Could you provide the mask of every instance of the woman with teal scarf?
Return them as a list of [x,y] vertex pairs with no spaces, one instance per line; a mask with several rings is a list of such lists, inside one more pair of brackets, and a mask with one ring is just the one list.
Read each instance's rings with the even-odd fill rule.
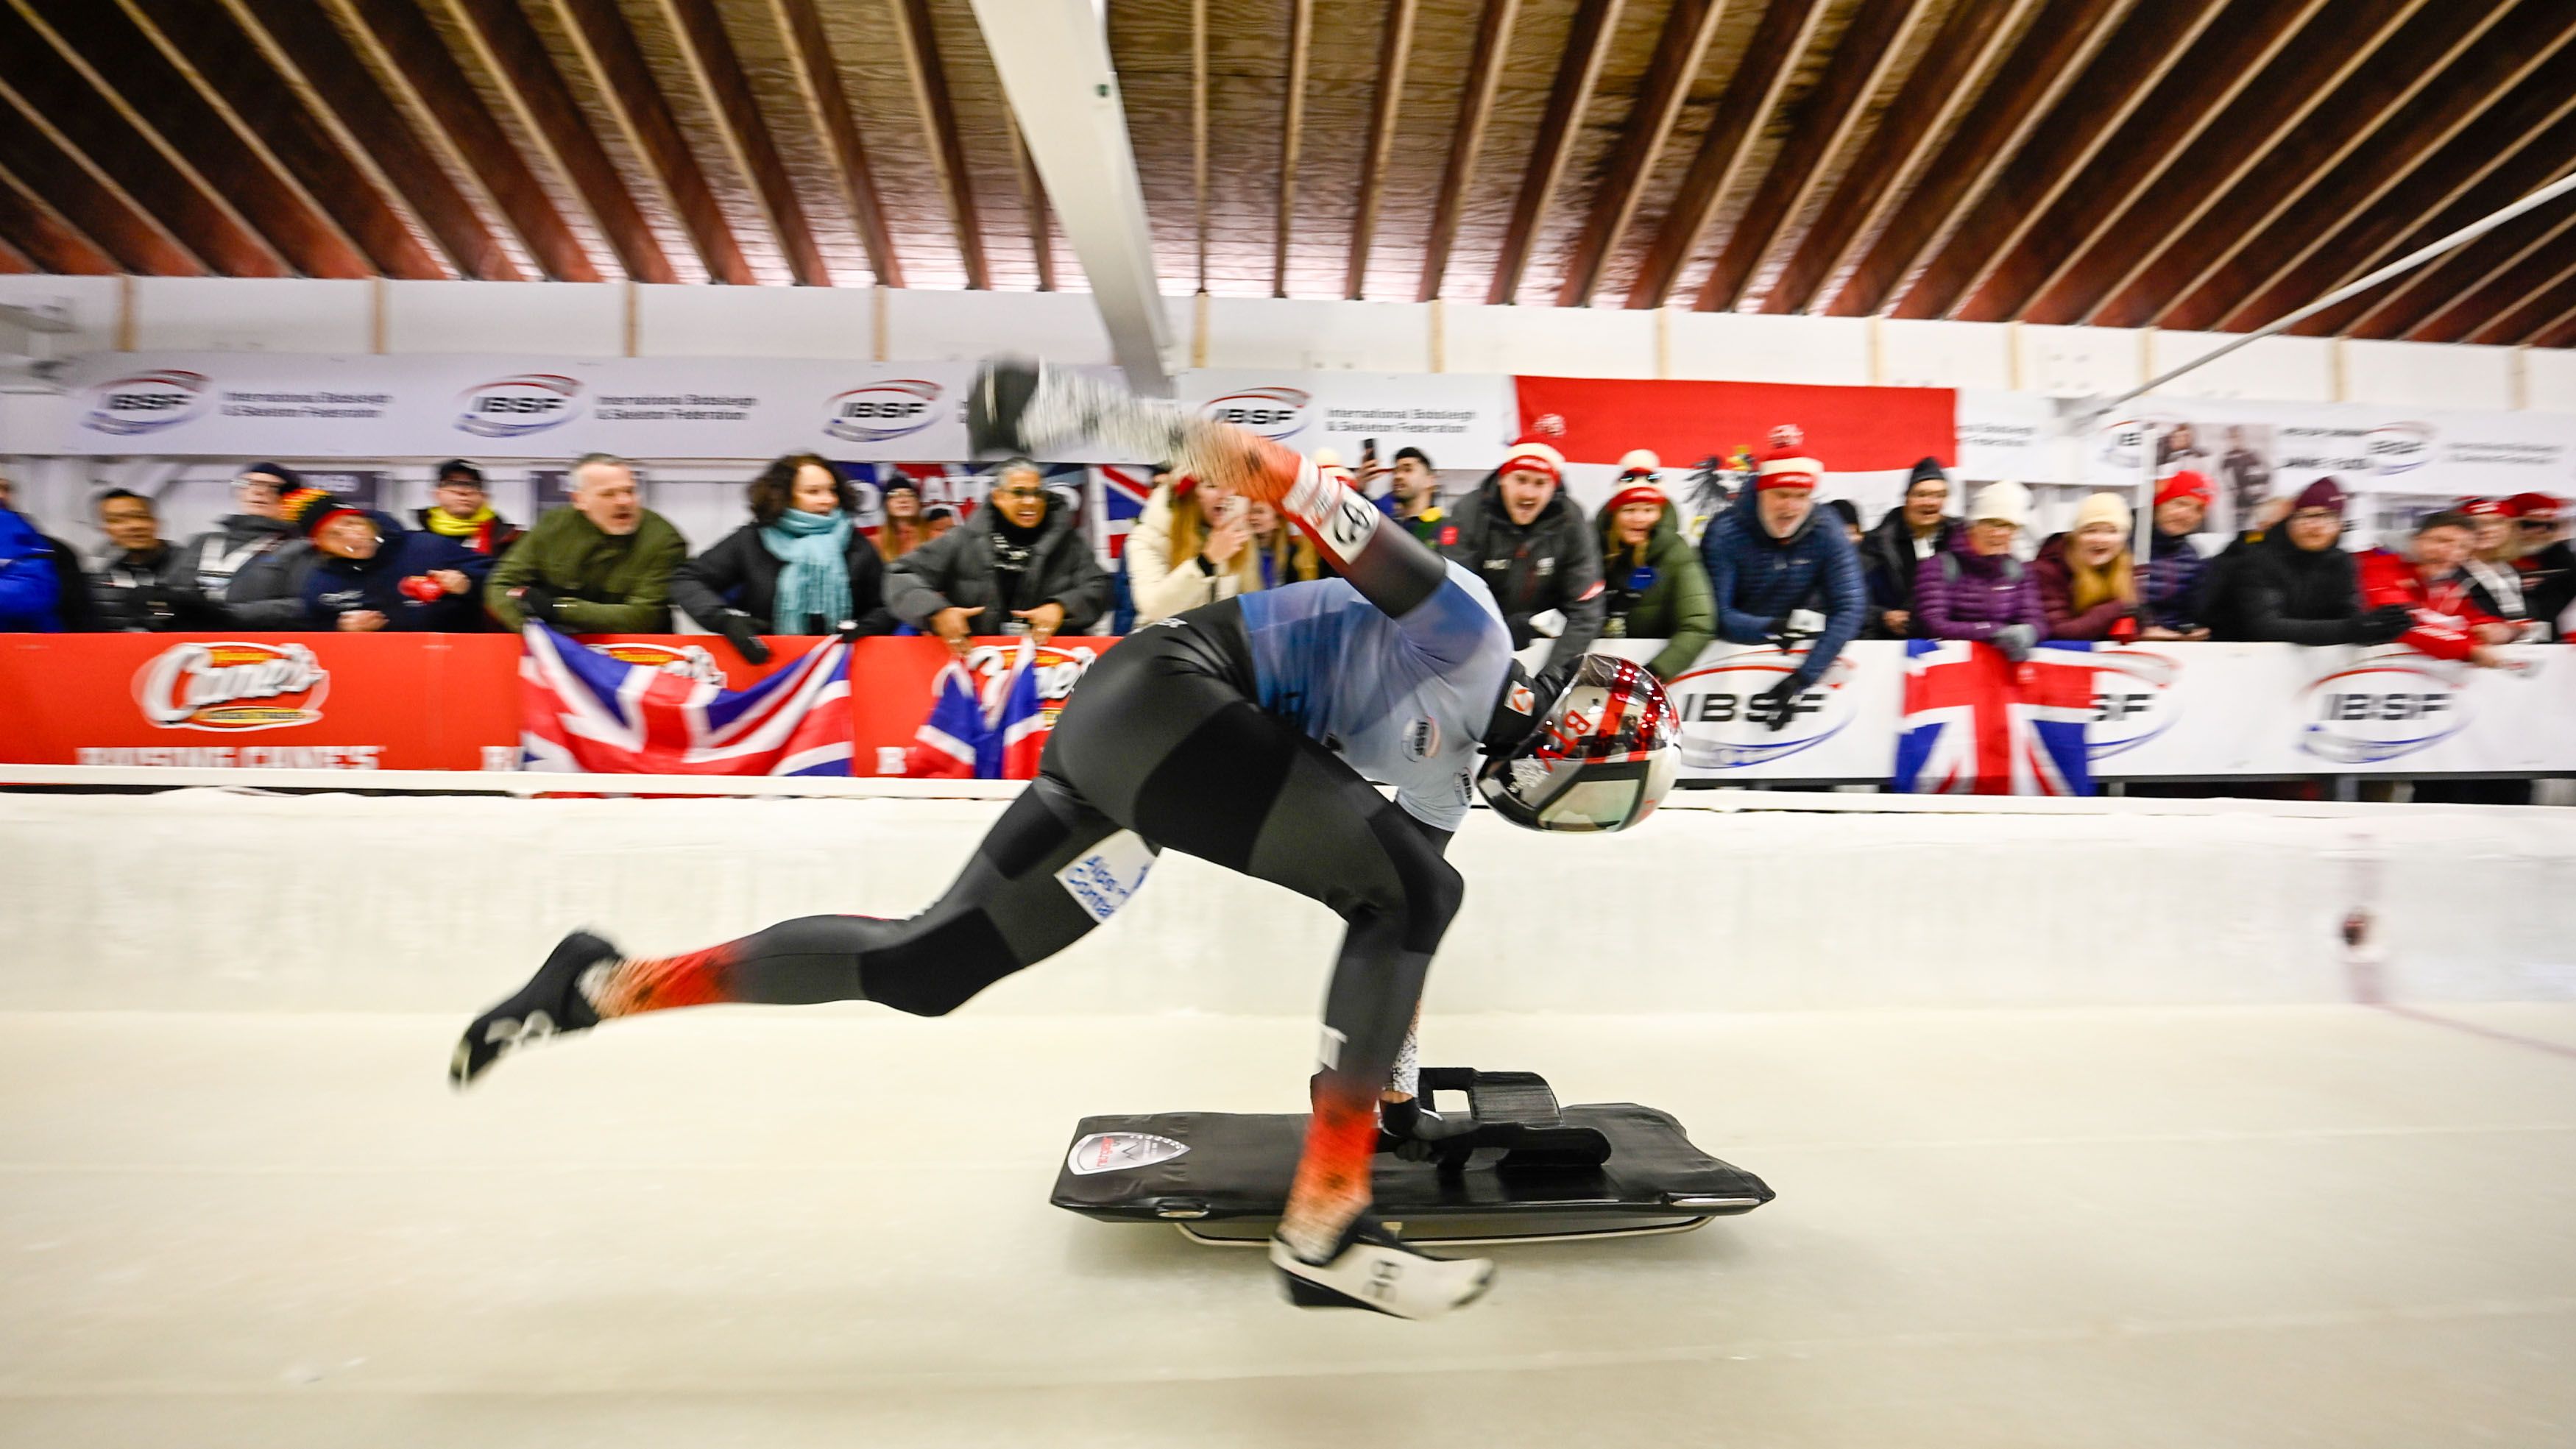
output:
[[882,599],[883,564],[875,548],[859,528],[860,501],[856,490],[829,461],[812,454],[792,454],[775,459],[747,488],[752,521],[703,554],[684,563],[671,582],[671,599],[696,623],[728,639],[745,660],[766,663],[772,652],[760,636],[833,633],[882,634],[895,624]]

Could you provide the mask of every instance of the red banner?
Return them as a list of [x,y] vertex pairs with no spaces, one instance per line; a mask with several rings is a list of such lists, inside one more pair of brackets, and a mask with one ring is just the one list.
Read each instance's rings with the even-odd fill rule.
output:
[[1956,452],[1956,395],[1949,389],[1827,386],[1705,381],[1592,379],[1522,376],[1515,378],[1522,434],[1550,440],[1570,462],[1611,464],[1631,449],[1651,449],[1671,468],[1686,468],[1701,458],[1747,449],[1759,457],[1774,426],[1793,423],[1804,430],[1807,450],[1829,473],[1904,471],[1926,455],[1951,466]]
[[[332,769],[515,769],[520,739],[519,639],[506,635],[311,633],[242,637],[213,634],[0,634],[0,759],[19,763]],[[948,654],[935,639],[905,637],[856,640],[851,667],[855,775],[901,774],[901,755],[931,707],[930,683]],[[717,636],[597,636],[582,641],[619,657],[741,688],[784,666],[821,643],[816,637],[772,637],[770,663],[752,666]],[[1114,638],[1064,638],[1039,649],[1039,690],[1050,722],[1084,669]],[[1008,669],[1018,639],[978,640],[968,662],[985,681]]]

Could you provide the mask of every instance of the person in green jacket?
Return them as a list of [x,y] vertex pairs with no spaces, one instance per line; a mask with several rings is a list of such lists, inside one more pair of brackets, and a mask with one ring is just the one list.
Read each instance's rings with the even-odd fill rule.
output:
[[1675,513],[1655,474],[1660,461],[1651,453],[1637,449],[1624,457],[1616,492],[1595,518],[1603,549],[1601,574],[1607,610],[1601,638],[1662,638],[1670,641],[1648,666],[1659,680],[1668,680],[1688,670],[1715,635],[1716,615],[1710,582],[1695,549],[1681,535]]
[[669,629],[668,589],[671,577],[688,553],[686,541],[666,519],[643,508],[630,462],[595,452],[574,463],[570,506],[549,512],[500,559],[483,594],[490,614],[515,633],[532,617],[571,634],[658,633]]

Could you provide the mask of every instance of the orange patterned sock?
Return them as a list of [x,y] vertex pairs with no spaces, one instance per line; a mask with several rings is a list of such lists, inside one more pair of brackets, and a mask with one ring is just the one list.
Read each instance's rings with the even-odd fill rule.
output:
[[1317,1082],[1306,1142],[1279,1229],[1279,1235],[1297,1255],[1311,1262],[1326,1261],[1349,1223],[1367,1208],[1372,1198],[1372,1166],[1378,1138],[1377,1088],[1373,1085]]

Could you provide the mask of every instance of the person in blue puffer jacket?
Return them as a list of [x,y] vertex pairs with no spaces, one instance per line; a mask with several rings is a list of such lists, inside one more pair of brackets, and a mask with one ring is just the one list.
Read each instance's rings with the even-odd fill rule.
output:
[[475,630],[481,617],[480,589],[496,560],[469,548],[462,539],[406,529],[389,515],[352,507],[325,491],[307,488],[284,499],[288,517],[313,543],[316,561],[303,583],[304,627],[344,631],[459,632]]
[[[1796,428],[1781,428],[1772,433],[1773,450],[1758,465],[1752,502],[1731,508],[1711,524],[1701,540],[1701,550],[1717,605],[1719,637],[1745,645],[1786,640],[1793,633],[1810,634],[1808,651],[1796,667],[1757,698],[1748,715],[1781,730],[1796,716],[1790,704],[1810,689],[1862,628],[1866,597],[1858,556],[1838,518],[1825,518],[1813,501],[1822,466],[1803,452],[1803,438]],[[1821,625],[1791,618],[1802,610],[1820,616]]]
[[11,509],[0,507],[0,632],[60,632],[63,627],[59,606],[61,587],[53,545],[27,518]]

